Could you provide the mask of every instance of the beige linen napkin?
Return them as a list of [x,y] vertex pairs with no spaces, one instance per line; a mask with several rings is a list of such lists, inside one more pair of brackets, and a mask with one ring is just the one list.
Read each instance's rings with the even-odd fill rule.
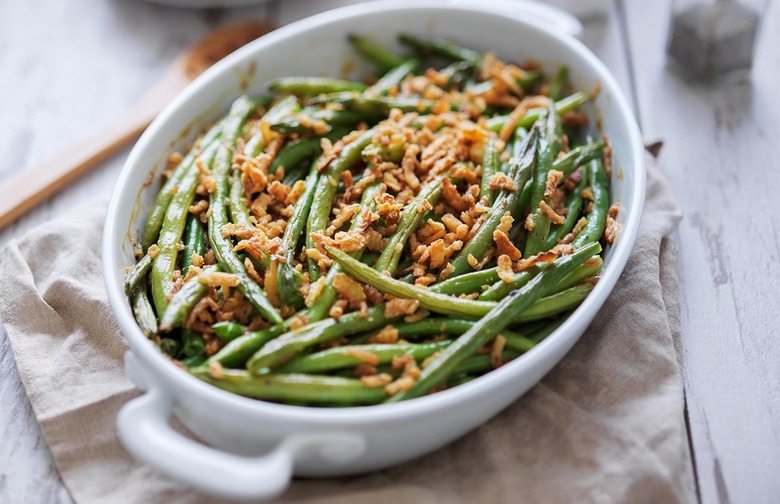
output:
[[[649,169],[647,201],[638,241],[620,281],[591,327],[565,359],[535,388],[491,421],[446,448],[405,465],[365,476],[341,479],[296,481],[280,501],[290,503],[405,503],[622,502],[626,503],[687,502],[691,500],[692,474],[683,415],[683,389],[675,348],[679,330],[679,277],[676,246],[665,238],[675,228],[681,213],[668,184],[651,161]],[[188,503],[211,502],[129,457],[116,437],[115,420],[118,409],[137,393],[124,375],[122,357],[126,347],[107,303],[100,270],[100,240],[106,201],[83,207],[8,244],[0,256],[2,320],[13,347],[19,372],[65,485],[77,503]]]

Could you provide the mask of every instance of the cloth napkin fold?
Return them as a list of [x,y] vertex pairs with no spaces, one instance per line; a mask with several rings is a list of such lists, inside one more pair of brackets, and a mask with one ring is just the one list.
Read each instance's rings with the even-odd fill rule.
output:
[[[574,348],[542,382],[491,421],[443,449],[405,465],[363,476],[339,479],[295,481],[279,502],[315,504],[356,503],[586,502],[665,503],[691,501],[692,473],[683,414],[683,386],[675,348],[679,335],[680,292],[676,245],[667,239],[682,215],[669,185],[651,159],[649,166],[647,199],[639,237],[623,275],[594,322]],[[100,243],[106,198],[88,204],[9,243],[0,254],[0,273],[5,285],[0,291],[0,314],[12,344],[19,373],[65,485],[77,503],[186,503],[213,502],[131,458],[118,442],[115,425],[116,414],[123,404],[139,393],[124,375],[122,356],[127,347],[106,300],[101,271]]]

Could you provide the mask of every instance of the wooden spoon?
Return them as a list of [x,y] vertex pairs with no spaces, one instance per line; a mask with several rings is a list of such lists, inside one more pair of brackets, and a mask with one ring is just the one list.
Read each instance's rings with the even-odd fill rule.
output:
[[38,166],[20,173],[0,184],[0,230],[22,215],[66,186],[71,182],[139,136],[166,104],[192,80],[225,56],[253,40],[276,28],[267,22],[258,21],[231,25],[217,29],[190,47],[178,57],[163,76],[127,114],[103,128],[96,134],[79,142],[71,148]]

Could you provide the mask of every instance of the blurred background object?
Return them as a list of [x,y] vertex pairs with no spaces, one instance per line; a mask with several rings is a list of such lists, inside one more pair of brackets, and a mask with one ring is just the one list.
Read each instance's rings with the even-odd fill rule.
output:
[[704,81],[741,79],[747,77],[752,66],[755,47],[761,19],[767,8],[767,0],[674,0],[667,52],[680,67],[699,80]]
[[241,7],[259,3],[264,3],[269,0],[145,0],[150,2],[174,7],[193,8],[218,8]]
[[613,2],[609,0],[547,0],[547,2],[562,8],[568,11],[578,17],[584,19],[595,17],[606,16],[612,7]]
[[[587,18],[595,16],[602,16],[607,14],[612,4],[611,0],[543,0],[547,3],[560,7],[581,18]],[[146,1],[175,7],[194,8],[223,8],[244,6],[268,2],[270,0],[144,0]],[[286,0],[293,3],[297,0]],[[494,1],[492,0],[482,0],[485,1]]]

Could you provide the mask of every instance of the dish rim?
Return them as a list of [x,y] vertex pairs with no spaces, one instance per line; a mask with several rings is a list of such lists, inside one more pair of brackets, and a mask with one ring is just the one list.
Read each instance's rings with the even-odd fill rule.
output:
[[[124,164],[111,197],[104,226],[102,247],[104,280],[110,304],[131,349],[142,362],[144,368],[153,374],[163,374],[169,382],[166,391],[172,386],[178,391],[202,396],[208,401],[220,403],[241,414],[269,416],[284,421],[317,421],[324,426],[363,422],[384,422],[415,415],[423,415],[465,403],[510,381],[512,377],[528,373],[553,355],[558,347],[567,343],[580,325],[588,326],[612,291],[631,253],[637,236],[644,203],[646,175],[642,140],[633,112],[611,73],[586,46],[573,38],[555,30],[488,4],[472,5],[458,1],[438,2],[426,0],[415,2],[382,1],[351,5],[318,14],[284,26],[246,45],[210,68],[190,84],[158,115],[136,143]],[[618,115],[624,118],[628,126],[629,149],[636,160],[633,190],[634,197],[630,208],[620,208],[628,215],[600,281],[564,323],[540,343],[517,359],[470,382],[433,394],[403,402],[333,409],[281,404],[243,397],[223,390],[200,380],[174,365],[144,336],[126,306],[127,302],[121,283],[115,280],[114,262],[121,264],[121,244],[112,238],[125,235],[128,222],[118,222],[119,202],[125,191],[132,173],[145,167],[139,164],[140,159],[156,136],[176,138],[166,131],[168,124],[181,108],[187,108],[195,95],[215,77],[240,66],[271,45],[312,29],[348,18],[381,14],[385,11],[422,10],[454,10],[501,15],[510,18],[525,29],[545,32],[566,46],[566,50],[592,68],[599,77],[603,87],[609,89]]]

